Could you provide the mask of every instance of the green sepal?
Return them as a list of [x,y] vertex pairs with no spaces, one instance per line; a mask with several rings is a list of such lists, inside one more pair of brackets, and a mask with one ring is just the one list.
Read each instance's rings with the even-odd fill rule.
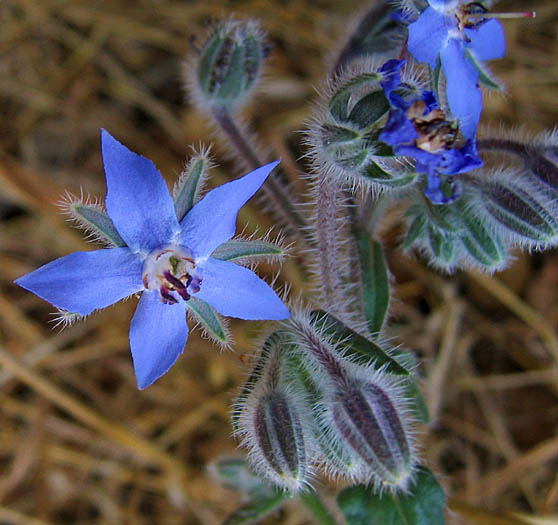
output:
[[382,168],[376,163],[372,161],[368,163],[364,171],[363,175],[367,180],[386,186],[394,188],[404,186],[412,183],[415,179],[417,173],[411,172],[407,172],[402,175],[397,177]]
[[127,247],[126,243],[121,237],[107,213],[98,206],[93,204],[87,204],[77,201],[68,205],[68,212],[82,227],[105,240],[115,247]]
[[369,83],[375,83],[379,85],[381,78],[379,74],[375,73],[363,73],[353,78],[341,85],[331,99],[329,106],[329,111],[332,117],[339,123],[345,122],[348,120],[349,110],[349,106],[354,89]]
[[338,494],[337,502],[347,522],[352,525],[368,525],[372,524],[391,525],[445,525],[444,509],[446,504],[445,494],[432,473],[426,467],[419,467],[411,489],[408,493],[401,492],[396,494],[386,493],[380,495],[374,491],[372,487],[357,485],[344,489]]
[[352,109],[347,119],[361,129],[367,128],[375,123],[385,115],[390,110],[390,105],[385,96],[383,91],[375,91],[366,95],[359,100]]
[[479,74],[479,83],[488,88],[500,91],[504,91],[504,89],[490,74],[480,61],[477,60],[474,54],[470,50],[465,47],[466,58],[468,58],[478,72]]
[[223,325],[221,320],[218,314],[214,308],[204,301],[192,295],[187,302],[188,311],[192,313],[201,324],[211,337],[226,346],[229,342],[227,335],[227,331]]
[[297,380],[298,384],[304,389],[309,407],[308,411],[313,423],[311,427],[315,439],[320,447],[323,454],[331,463],[344,472],[350,471],[355,467],[353,455],[341,447],[337,441],[330,439],[329,435],[331,430],[321,417],[325,410],[324,402],[325,400],[324,395],[319,386],[306,366],[302,356],[297,352],[292,352],[284,362],[292,378]]
[[267,496],[261,496],[243,505],[226,518],[222,525],[243,525],[255,522],[279,507],[283,502],[289,498],[288,492],[281,492],[277,491],[272,494]]
[[385,322],[388,310],[390,297],[389,277],[381,243],[370,238],[368,232],[356,227],[352,227],[358,252],[362,290],[362,302],[363,312],[370,332],[375,336],[380,334]]
[[175,211],[178,221],[181,221],[183,218],[199,199],[201,190],[204,182],[207,176],[210,165],[210,161],[206,154],[202,153],[193,157],[188,163],[176,184],[173,190],[173,198]]
[[220,260],[229,261],[241,259],[246,259],[268,257],[280,257],[284,255],[283,249],[279,246],[270,242],[255,240],[250,240],[234,239],[220,245],[212,254],[212,257]]
[[410,372],[378,345],[352,330],[332,315],[322,310],[316,310],[311,313],[312,324],[322,332],[327,337],[331,338],[332,343],[338,344],[342,354],[350,358],[354,358],[358,363],[371,366],[375,369],[383,368],[386,372],[397,375],[408,376]]
[[483,265],[490,267],[494,267],[500,265],[505,259],[506,253],[501,240],[495,232],[489,232],[480,219],[470,210],[460,204],[461,219],[465,229],[459,236],[468,253],[478,262]]

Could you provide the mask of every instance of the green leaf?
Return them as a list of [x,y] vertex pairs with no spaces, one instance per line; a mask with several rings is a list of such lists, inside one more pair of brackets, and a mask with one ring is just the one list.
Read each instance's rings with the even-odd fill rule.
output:
[[355,230],[360,264],[364,313],[369,329],[372,334],[380,334],[386,318],[390,300],[389,277],[381,243],[375,240],[371,240],[365,231],[361,230]]
[[243,240],[239,239],[226,242],[222,244],[213,252],[212,257],[221,260],[228,261],[261,257],[281,257],[284,253],[283,249],[279,246],[270,242],[255,240]]
[[346,356],[351,357],[364,364],[373,366],[376,369],[384,367],[387,372],[397,375],[401,375],[405,376],[409,375],[409,371],[400,364],[378,345],[352,330],[330,314],[321,310],[312,311],[311,317],[313,325],[322,331],[326,336],[331,337],[333,343],[338,343]]
[[424,467],[419,467],[412,489],[409,493],[398,493],[394,495],[387,493],[381,496],[374,492],[371,487],[360,485],[349,487],[341,491],[337,498],[338,504],[349,525],[442,525],[446,522],[444,516],[445,496],[440,486],[431,472]]
[[224,345],[228,344],[227,332],[221,321],[217,312],[206,302],[194,296],[191,296],[187,303],[188,310],[191,312],[202,325],[211,337]]
[[94,204],[87,204],[77,201],[69,204],[67,208],[72,217],[78,222],[80,226],[91,232],[102,237],[116,247],[125,247],[126,243],[121,237],[107,213],[98,206]]
[[289,497],[287,492],[276,492],[267,497],[260,497],[241,506],[226,519],[223,523],[223,525],[241,525],[251,523],[262,518],[267,514],[271,512],[281,505]]
[[208,152],[203,152],[194,156],[189,162],[182,173],[173,190],[173,196],[175,211],[179,222],[199,199],[201,190],[208,173],[210,166],[210,161],[208,157]]

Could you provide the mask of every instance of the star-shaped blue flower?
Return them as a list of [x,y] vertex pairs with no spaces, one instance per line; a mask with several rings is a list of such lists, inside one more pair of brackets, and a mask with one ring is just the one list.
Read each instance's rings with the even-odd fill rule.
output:
[[435,69],[439,57],[446,80],[446,90],[449,106],[454,116],[458,118],[463,135],[467,138],[472,138],[476,132],[482,108],[482,95],[478,86],[479,72],[471,59],[471,53],[477,62],[504,57],[506,48],[505,35],[501,23],[494,19],[482,20],[482,15],[472,11],[482,9],[482,4],[465,2],[457,0],[428,0],[429,6],[421,14],[417,20],[409,25],[408,50],[420,62],[426,62]]
[[82,315],[110,305],[133,294],[142,292],[130,329],[130,344],[138,386],[142,389],[150,385],[169,370],[183,350],[188,336],[186,317],[189,297],[194,294],[223,315],[247,319],[285,319],[291,315],[272,288],[249,269],[210,257],[214,250],[234,235],[238,211],[257,191],[278,162],[274,162],[259,168],[239,179],[225,184],[207,193],[179,222],[165,181],[151,161],[130,151],[103,129],[102,134],[102,149],[107,185],[106,210],[127,246],[74,253],[58,259],[16,280],[18,285],[30,291],[61,309]]
[[[397,92],[401,84],[400,70],[405,62],[401,60],[389,60],[379,70],[383,75],[382,87],[391,107],[386,124],[378,139],[393,147],[394,154],[414,158],[416,172],[427,174],[426,195],[434,204],[445,204],[454,200],[459,196],[458,187],[451,176],[469,171],[482,166],[482,160],[478,157],[475,139],[467,139],[464,144],[459,144],[457,128],[448,120],[440,109],[434,92],[425,89],[420,95],[402,96]],[[442,177],[447,184],[442,185]]]

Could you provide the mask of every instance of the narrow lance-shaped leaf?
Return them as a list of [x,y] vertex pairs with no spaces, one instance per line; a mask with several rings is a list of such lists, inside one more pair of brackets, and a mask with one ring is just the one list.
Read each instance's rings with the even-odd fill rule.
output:
[[261,258],[272,257],[281,257],[284,253],[283,249],[279,246],[268,241],[235,239],[222,244],[213,252],[212,257],[220,260],[231,261],[241,259]]
[[189,312],[193,314],[210,336],[220,344],[227,345],[229,342],[227,335],[227,331],[222,322],[217,312],[206,302],[194,296],[191,296],[187,303]]
[[383,327],[386,317],[389,305],[389,280],[386,262],[385,261],[381,244],[377,241],[370,239],[368,234],[363,230],[354,226],[353,231],[356,242],[359,257],[362,291],[362,300],[363,310],[369,329],[372,334],[379,335]]
[[390,493],[379,494],[370,487],[359,485],[346,488],[339,493],[337,500],[339,506],[347,522],[353,525],[368,525],[372,524],[393,525],[444,525],[445,494],[431,472],[424,467],[420,467],[416,476],[411,490],[407,493],[390,494]]
[[355,332],[333,316],[325,311],[318,310],[311,313],[312,324],[322,332],[326,337],[330,337],[333,343],[339,344],[344,354],[348,357],[354,358],[364,364],[374,367],[375,369],[384,368],[387,372],[398,375],[409,375],[409,371],[400,364],[378,345],[359,334]]
[[186,214],[200,198],[200,193],[209,170],[211,163],[208,157],[208,152],[202,152],[191,159],[182,173],[173,190],[173,197],[176,214],[180,222]]

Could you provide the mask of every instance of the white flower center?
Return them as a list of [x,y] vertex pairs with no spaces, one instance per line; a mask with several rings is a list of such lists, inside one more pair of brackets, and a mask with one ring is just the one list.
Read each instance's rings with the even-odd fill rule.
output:
[[199,291],[202,280],[201,274],[195,263],[191,250],[187,247],[174,245],[167,245],[152,251],[144,261],[142,278],[146,290],[159,290],[161,301],[167,304],[175,304],[181,299],[186,301],[190,299],[191,295]]

